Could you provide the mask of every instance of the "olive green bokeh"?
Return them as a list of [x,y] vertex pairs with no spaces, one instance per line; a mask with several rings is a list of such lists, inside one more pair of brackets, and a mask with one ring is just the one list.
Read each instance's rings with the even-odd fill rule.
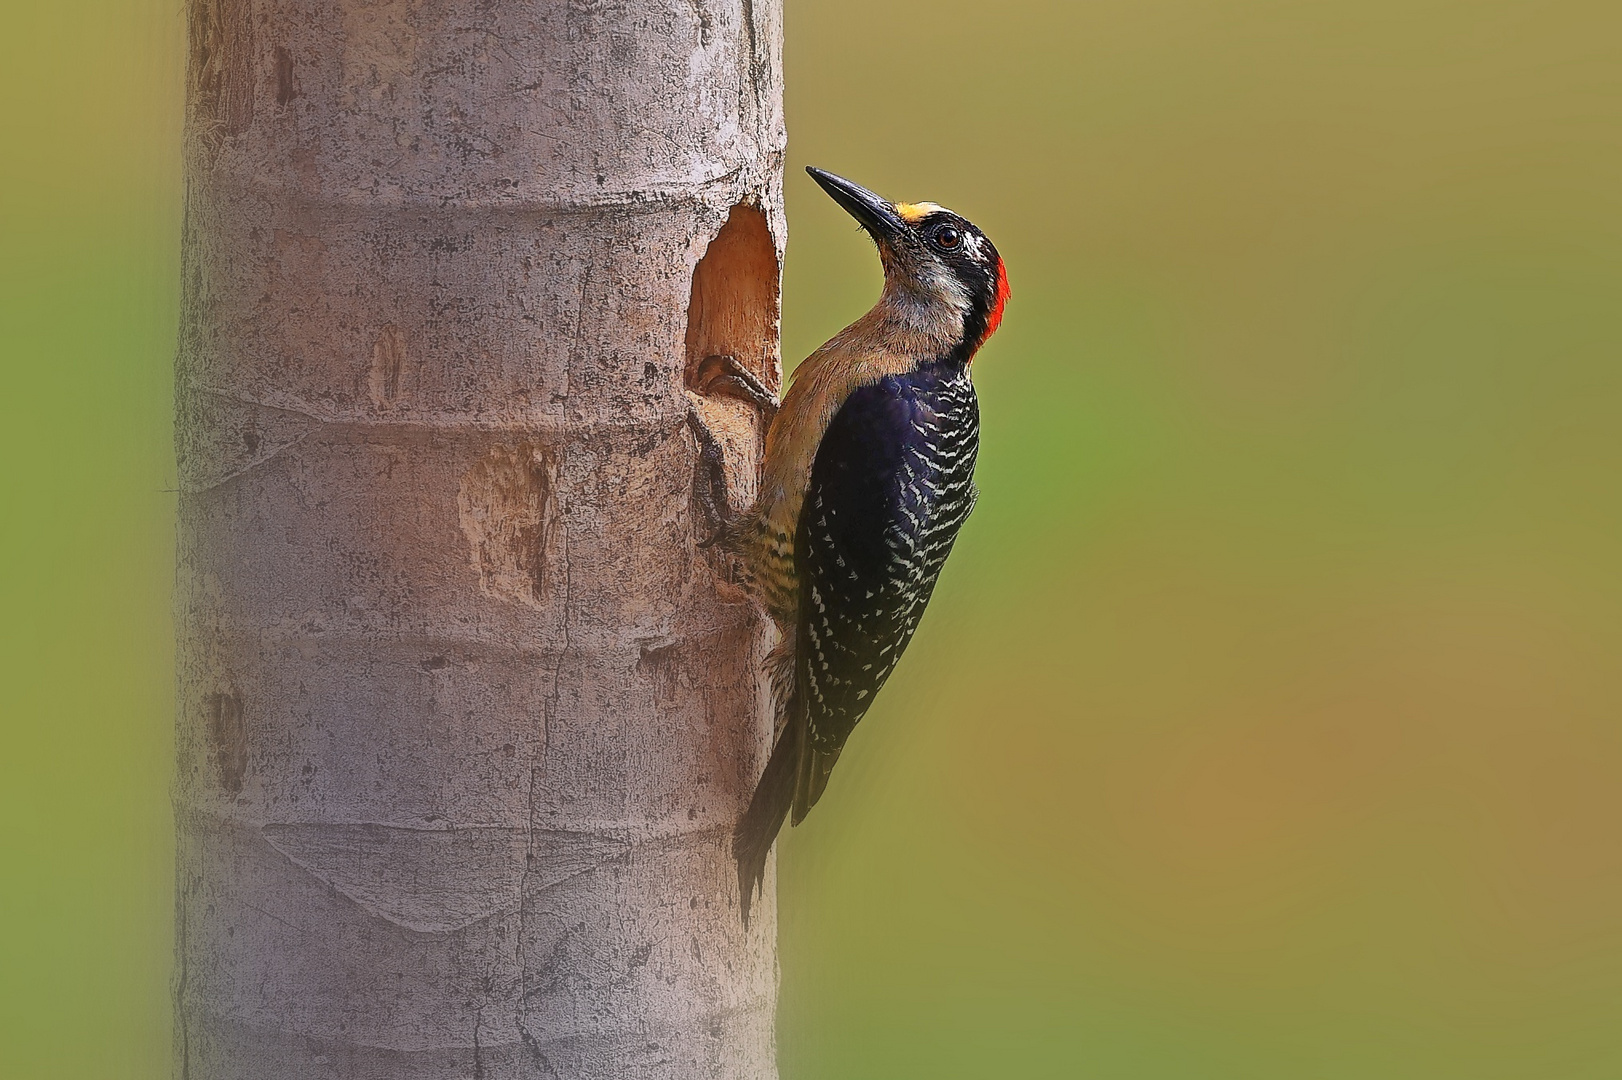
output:
[[[782,1070],[786,1080],[1023,1077],[1601,1080],[1622,1075],[1622,88],[1622,8],[1598,3],[1129,0],[1003,3],[789,0],[790,219],[784,355],[801,356],[869,303],[879,280],[871,249],[798,169],[817,163],[895,197],[936,199],[973,217],[1002,247],[1015,287],[1004,328],[976,364],[983,406],[982,498],[907,659],[852,742],[823,804],[782,846]],[[0,1076],[158,1078],[168,1071],[169,372],[177,292],[179,5],[132,0],[41,6],[3,16],[3,498],[4,751],[0,751]]]

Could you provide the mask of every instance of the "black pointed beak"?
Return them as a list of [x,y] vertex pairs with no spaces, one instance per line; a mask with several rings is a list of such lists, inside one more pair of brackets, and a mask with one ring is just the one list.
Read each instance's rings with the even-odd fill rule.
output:
[[806,171],[834,200],[857,220],[877,242],[888,245],[894,241],[907,227],[891,203],[869,190],[851,181],[821,169],[809,166]]

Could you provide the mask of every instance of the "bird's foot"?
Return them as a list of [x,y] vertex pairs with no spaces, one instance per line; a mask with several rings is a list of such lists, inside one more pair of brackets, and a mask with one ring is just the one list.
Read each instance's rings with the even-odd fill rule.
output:
[[[738,515],[730,500],[724,447],[696,407],[690,409],[687,419],[698,443],[699,459],[695,472],[694,488],[699,514],[709,535],[698,546],[709,547],[721,539]],[[753,405],[759,412],[764,427],[769,427],[779,408],[779,401],[769,388],[735,356],[728,354],[711,354],[699,363],[691,384],[697,392],[707,397],[730,397]]]
[[693,431],[698,447],[698,457],[694,478],[694,492],[707,539],[700,540],[698,547],[707,548],[720,539],[736,515],[730,504],[724,451],[720,442],[695,408],[690,408],[687,417],[688,426]]
[[712,396],[727,396],[748,402],[758,409],[765,425],[769,426],[780,406],[779,400],[765,384],[733,355],[709,355],[701,361],[696,372],[695,384],[700,393]]

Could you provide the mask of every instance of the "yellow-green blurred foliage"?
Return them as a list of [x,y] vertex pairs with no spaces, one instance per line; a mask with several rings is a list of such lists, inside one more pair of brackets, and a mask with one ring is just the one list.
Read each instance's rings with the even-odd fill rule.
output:
[[[1622,1067],[1622,7],[1597,2],[1061,0],[789,0],[790,219],[784,355],[802,356],[870,302],[879,281],[871,249],[797,168],[815,162],[897,197],[937,199],[975,218],[1002,247],[1015,287],[1004,329],[976,363],[985,422],[980,502],[907,659],[856,736],[819,810],[782,845],[783,1072],[786,1080],[1021,1077],[1611,1080]],[[9,1077],[157,1077],[167,1068],[168,376],[176,290],[179,10],[158,0],[87,1],[4,15],[3,205],[4,703],[0,1072]]]
[[154,1080],[168,1074],[172,848],[168,790],[171,756],[170,550],[173,512],[169,374],[178,304],[180,9],[176,0],[20,1],[0,8],[0,1076],[8,1080]]

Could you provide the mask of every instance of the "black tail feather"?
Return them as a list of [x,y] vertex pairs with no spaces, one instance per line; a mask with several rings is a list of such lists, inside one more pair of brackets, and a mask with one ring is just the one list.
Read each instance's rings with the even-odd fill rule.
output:
[[831,750],[808,749],[803,755],[793,801],[791,824],[797,826],[823,794],[832,770],[840,755],[842,748],[837,747]]
[[778,738],[748,807],[738,822],[733,841],[733,853],[737,863],[743,921],[747,927],[753,894],[758,887],[762,887],[768,855],[794,801],[801,771],[804,746],[804,724],[792,713]]

